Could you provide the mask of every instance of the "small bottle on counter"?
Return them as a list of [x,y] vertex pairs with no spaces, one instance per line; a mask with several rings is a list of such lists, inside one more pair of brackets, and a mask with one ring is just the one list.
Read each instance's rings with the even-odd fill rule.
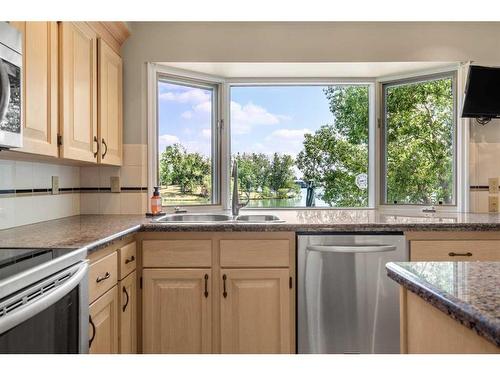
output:
[[156,215],[160,213],[162,208],[161,201],[161,199],[159,191],[159,187],[154,187],[154,192],[152,197],[151,198],[151,213],[154,215]]

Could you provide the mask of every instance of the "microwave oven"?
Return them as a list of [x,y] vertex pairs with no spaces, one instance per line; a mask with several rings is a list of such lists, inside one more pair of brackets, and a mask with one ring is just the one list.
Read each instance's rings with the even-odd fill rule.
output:
[[17,148],[22,146],[23,137],[22,116],[22,81],[21,77],[22,67],[22,36],[20,32],[6,22],[0,22],[0,149]]

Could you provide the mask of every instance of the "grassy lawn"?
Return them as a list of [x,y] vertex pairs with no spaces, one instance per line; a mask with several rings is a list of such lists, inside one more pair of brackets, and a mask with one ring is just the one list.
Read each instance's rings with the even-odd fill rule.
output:
[[162,198],[162,205],[186,205],[209,204],[210,202],[210,197],[203,197],[200,193],[196,192],[190,193],[182,193],[178,185],[170,185],[172,186],[160,187],[160,195]]

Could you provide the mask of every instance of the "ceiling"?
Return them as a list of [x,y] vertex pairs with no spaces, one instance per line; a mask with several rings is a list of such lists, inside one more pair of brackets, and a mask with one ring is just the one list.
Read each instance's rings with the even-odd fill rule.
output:
[[358,62],[348,63],[344,62],[326,63],[221,63],[177,62],[175,63],[160,63],[167,66],[190,71],[218,76],[226,78],[282,78],[291,77],[314,78],[329,77],[360,78],[392,76],[415,72],[442,68],[454,64],[454,62]]

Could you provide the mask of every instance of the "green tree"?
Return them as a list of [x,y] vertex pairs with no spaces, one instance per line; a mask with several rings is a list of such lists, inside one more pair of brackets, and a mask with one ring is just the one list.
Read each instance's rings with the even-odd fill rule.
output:
[[198,186],[203,194],[210,187],[204,185],[211,180],[206,178],[210,173],[211,167],[210,160],[198,153],[188,153],[182,145],[177,144],[166,147],[160,158],[160,182],[163,186],[168,185],[179,185],[182,193],[193,192]]
[[247,153],[239,154],[239,153],[232,157],[238,164],[238,175],[240,191],[262,193],[267,185],[270,172],[270,160],[264,153]]
[[[452,199],[453,183],[453,94],[451,78],[440,79],[387,87],[385,98],[386,104],[386,184],[388,202],[420,204],[429,204],[432,200],[450,203]],[[324,125],[313,134],[305,134],[304,149],[298,154],[297,165],[304,175],[304,180],[312,180],[324,189],[320,197],[332,206],[349,206],[353,207],[366,206],[368,201],[367,190],[357,188],[356,177],[362,173],[367,173],[368,161],[368,123],[369,119],[368,90],[367,86],[332,86],[324,90],[334,119],[333,124]]]
[[286,198],[290,192],[296,193],[298,189],[298,185],[294,181],[294,172],[293,174],[294,159],[289,155],[285,154],[281,155],[277,153],[274,153],[270,167],[268,186],[279,198]]
[[368,164],[368,134],[369,114],[368,87],[360,85],[351,86],[331,86],[323,90],[329,102],[329,106],[334,118],[334,124],[325,124],[313,134],[304,134],[304,148],[297,156],[297,166],[302,172],[306,181],[314,181],[317,186],[322,186],[323,192],[318,196],[331,206],[344,207],[362,207],[367,205],[368,201],[367,190],[359,188],[356,184],[356,177],[361,174],[367,174]]
[[386,137],[387,153],[386,158],[387,174],[386,178],[388,202],[429,204],[433,200],[451,204],[453,187],[453,94],[451,78],[435,80],[388,87],[386,95]]

